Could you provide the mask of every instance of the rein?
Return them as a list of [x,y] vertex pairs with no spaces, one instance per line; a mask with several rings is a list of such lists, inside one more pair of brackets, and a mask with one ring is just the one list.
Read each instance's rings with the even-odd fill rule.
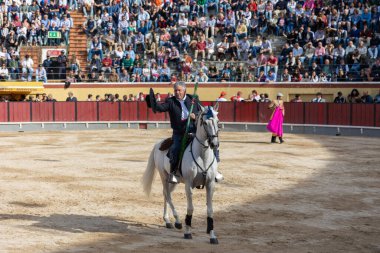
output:
[[[205,170],[199,165],[194,156],[193,149],[192,151],[193,145],[193,140],[190,145],[190,152],[192,156],[192,158],[196,165],[201,171],[203,176],[203,184],[201,188],[203,189],[206,183],[206,176],[208,171],[211,167],[215,161],[215,156],[213,153],[213,159],[209,166]],[[210,146],[207,146],[207,150],[209,147]],[[199,143],[200,143],[198,139],[197,139]]]
[[[209,166],[208,165],[207,169],[203,169],[196,160],[194,156],[193,149],[193,142],[195,141],[191,141],[190,148],[190,152],[192,156],[192,158],[196,165],[201,171],[203,176],[203,184],[201,188],[203,189],[206,183],[206,176],[208,171],[214,163],[216,158],[214,154],[213,155],[213,159]],[[213,121],[213,126],[216,131],[216,135],[210,135],[203,123],[204,121],[202,117],[201,120],[201,124],[203,127],[203,128],[207,135],[207,143],[208,141],[209,145],[206,145],[202,143],[196,135],[195,134],[195,138],[202,147],[207,150],[208,149],[210,148],[210,143],[211,139],[217,137],[218,137],[218,132],[216,127],[215,129],[215,125]]]

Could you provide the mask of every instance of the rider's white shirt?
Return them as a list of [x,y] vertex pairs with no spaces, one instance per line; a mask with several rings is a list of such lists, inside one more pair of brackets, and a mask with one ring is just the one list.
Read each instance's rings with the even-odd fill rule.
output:
[[182,120],[186,120],[189,116],[189,112],[185,104],[186,96],[186,94],[182,100],[177,100],[180,102],[182,110],[181,118]]

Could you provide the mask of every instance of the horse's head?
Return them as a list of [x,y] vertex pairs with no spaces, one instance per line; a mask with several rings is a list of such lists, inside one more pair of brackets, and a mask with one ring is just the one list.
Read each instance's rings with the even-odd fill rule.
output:
[[218,126],[219,121],[218,117],[217,106],[215,109],[211,106],[208,106],[203,108],[197,119],[197,137],[199,134],[199,139],[203,140],[207,140],[208,144],[209,144],[210,148],[214,149],[214,148],[219,146],[219,140],[218,136],[219,132],[219,124]]

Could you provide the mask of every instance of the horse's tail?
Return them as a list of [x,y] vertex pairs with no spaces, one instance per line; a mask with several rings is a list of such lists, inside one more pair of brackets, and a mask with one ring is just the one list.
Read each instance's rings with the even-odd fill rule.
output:
[[147,166],[143,176],[142,181],[144,191],[148,197],[150,195],[152,184],[156,173],[155,166],[154,154],[156,149],[156,145],[155,145],[151,152],[149,157]]

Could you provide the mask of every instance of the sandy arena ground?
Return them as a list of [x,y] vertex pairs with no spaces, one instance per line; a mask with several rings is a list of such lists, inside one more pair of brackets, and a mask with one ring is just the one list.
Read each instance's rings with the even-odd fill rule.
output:
[[[151,197],[147,198],[142,192],[140,180],[144,170],[149,152],[156,141],[171,134],[169,130],[109,130],[104,131],[17,133],[0,133],[1,150],[0,173],[0,252],[48,252],[52,253],[77,252],[243,252],[380,252],[380,139],[342,137],[287,135],[285,145],[269,144],[270,134],[260,133],[221,133],[221,169],[227,180],[222,184],[218,184],[214,198],[215,228],[220,244],[211,246],[206,231],[205,190],[195,190],[193,229],[193,240],[183,240],[183,231],[165,229],[162,218],[162,197],[160,180],[156,178]],[[183,221],[185,215],[186,205],[184,188],[181,184],[173,196]]]

